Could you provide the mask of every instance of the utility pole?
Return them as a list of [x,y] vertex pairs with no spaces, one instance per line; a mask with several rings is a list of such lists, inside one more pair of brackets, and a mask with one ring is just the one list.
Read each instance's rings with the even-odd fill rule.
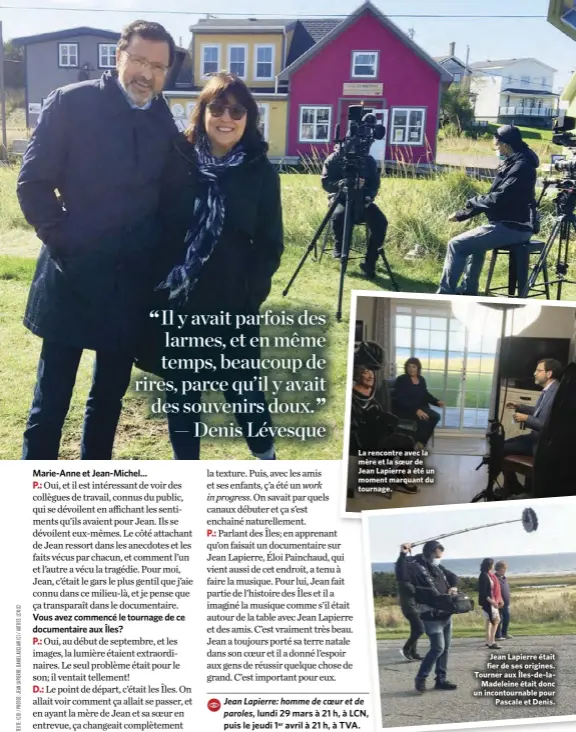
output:
[[465,67],[465,78],[467,79],[466,86],[469,90],[470,90],[471,83],[470,85],[471,80],[471,76],[469,72],[469,63],[470,51],[470,47],[471,46],[467,45],[467,49]]
[[2,130],[2,147],[0,151],[0,158],[7,159],[7,139],[6,116],[5,90],[4,83],[4,52],[2,28],[2,22],[0,19],[0,111]]

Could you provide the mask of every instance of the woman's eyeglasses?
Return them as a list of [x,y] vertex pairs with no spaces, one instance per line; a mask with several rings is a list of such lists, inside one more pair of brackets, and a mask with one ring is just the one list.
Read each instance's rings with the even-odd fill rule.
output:
[[239,104],[226,104],[216,101],[207,105],[208,110],[213,117],[222,117],[225,111],[228,110],[229,114],[232,119],[237,121],[242,119],[247,113],[246,108]]

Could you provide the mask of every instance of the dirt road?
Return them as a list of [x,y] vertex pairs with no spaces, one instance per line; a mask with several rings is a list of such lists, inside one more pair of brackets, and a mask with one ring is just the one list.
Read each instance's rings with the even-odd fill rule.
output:
[[[496,706],[494,699],[475,697],[472,691],[479,690],[481,682],[474,676],[474,672],[485,671],[490,651],[486,649],[483,638],[453,639],[448,666],[448,678],[458,684],[457,691],[437,691],[433,689],[434,684],[433,673],[428,681],[429,691],[420,695],[414,691],[414,678],[418,669],[418,662],[409,663],[399,654],[402,641],[377,641],[383,727],[444,724],[504,719],[514,719],[576,715],[576,635],[561,636],[524,636],[501,642],[502,648],[499,654],[533,654],[556,653],[556,706]],[[425,636],[419,643],[419,652],[424,655],[428,647],[428,641]]]

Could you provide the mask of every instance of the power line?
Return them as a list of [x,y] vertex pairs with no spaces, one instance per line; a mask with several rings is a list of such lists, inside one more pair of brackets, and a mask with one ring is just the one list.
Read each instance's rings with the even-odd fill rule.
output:
[[[105,8],[57,7],[35,6],[20,6],[0,5],[0,9],[9,10],[32,11],[102,13],[128,13],[134,15],[160,15],[207,16],[207,12],[191,11],[161,10]],[[505,15],[495,14],[408,14],[386,13],[387,18],[396,18],[445,19],[532,19],[547,20],[547,15],[531,15],[509,14]],[[293,19],[304,18],[347,18],[347,14],[322,14],[306,15],[300,14]],[[286,14],[264,14],[258,17],[262,19],[271,18],[287,18]],[[255,17],[250,13],[226,13],[225,17]],[[226,19],[219,15],[219,19]]]

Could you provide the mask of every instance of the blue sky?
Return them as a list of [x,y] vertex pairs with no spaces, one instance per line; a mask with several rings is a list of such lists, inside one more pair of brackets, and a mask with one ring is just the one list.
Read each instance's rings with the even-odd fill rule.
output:
[[514,523],[467,533],[449,538],[442,542],[446,549],[446,557],[465,557],[490,556],[491,552],[503,556],[576,552],[576,541],[574,529],[576,520],[576,501],[572,499],[543,504],[537,500],[530,503],[512,501],[470,505],[452,508],[441,507],[429,508],[420,512],[400,513],[387,511],[369,517],[370,562],[381,562],[396,561],[401,543],[423,540],[461,529],[512,519],[520,519],[524,508],[530,505],[535,511],[539,520],[538,531],[529,533],[523,529],[521,523]]
[[[450,14],[513,15],[535,15],[544,17],[533,19],[476,19],[392,18],[402,30],[415,29],[414,40],[433,56],[446,54],[450,41],[456,41],[456,54],[465,61],[466,45],[470,45],[470,61],[502,58],[534,57],[559,70],[555,82],[556,87],[563,87],[576,67],[576,44],[546,22],[548,0],[509,0],[504,4],[497,0],[390,0],[376,0],[376,5],[387,15]],[[1,5],[10,5],[11,9],[0,8],[0,18],[4,24],[4,38],[9,38],[85,25],[119,31],[122,25],[138,17],[153,19],[165,25],[178,41],[187,46],[190,36],[188,28],[202,14],[211,13],[224,16],[231,13],[246,17],[262,16],[272,12],[289,17],[349,14],[360,4],[360,0],[276,0],[272,3],[267,0],[165,0],[161,4],[156,0],[2,0]],[[145,13],[160,8],[174,13]],[[99,9],[100,13],[86,10]]]

